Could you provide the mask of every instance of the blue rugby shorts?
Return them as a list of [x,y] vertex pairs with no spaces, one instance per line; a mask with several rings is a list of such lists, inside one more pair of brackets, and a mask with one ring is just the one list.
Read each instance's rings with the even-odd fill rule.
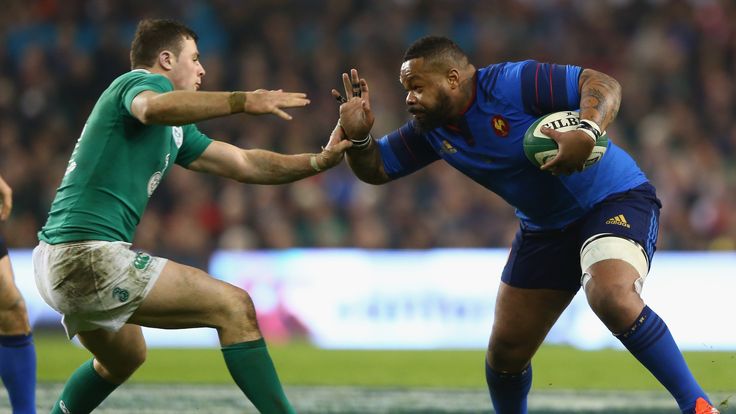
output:
[[633,240],[643,247],[646,252],[650,264],[656,248],[661,203],[658,199],[654,188],[649,182],[627,191],[611,195],[597,204],[581,218],[562,229],[546,231],[531,231],[521,228],[515,236],[509,257],[502,274],[502,281],[512,286],[520,288],[565,290],[575,292],[579,289],[582,272],[580,265],[580,251],[583,243],[591,237],[600,234],[608,234]]

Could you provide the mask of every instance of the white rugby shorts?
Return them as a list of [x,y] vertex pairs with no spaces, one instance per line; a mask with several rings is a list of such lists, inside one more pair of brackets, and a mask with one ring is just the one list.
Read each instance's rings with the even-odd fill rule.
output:
[[118,331],[138,308],[154,285],[166,263],[166,259],[130,250],[130,244],[125,242],[90,241],[66,243],[51,245],[41,241],[34,250],[32,259],[37,287],[41,295],[48,305],[63,315],[62,322],[69,338],[74,337],[77,333],[101,328],[113,332]]

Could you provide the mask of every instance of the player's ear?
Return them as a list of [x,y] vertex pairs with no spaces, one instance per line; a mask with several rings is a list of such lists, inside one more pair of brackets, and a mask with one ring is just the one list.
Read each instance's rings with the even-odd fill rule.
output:
[[174,60],[174,56],[172,52],[167,50],[165,50],[160,52],[158,58],[160,66],[165,69],[170,70],[173,68]]
[[454,89],[460,86],[460,75],[459,71],[455,68],[451,68],[448,72],[447,75],[447,81],[451,89]]

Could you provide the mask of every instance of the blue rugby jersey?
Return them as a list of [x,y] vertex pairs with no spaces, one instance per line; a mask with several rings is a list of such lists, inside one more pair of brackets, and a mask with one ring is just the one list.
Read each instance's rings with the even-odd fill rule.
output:
[[472,179],[500,196],[513,206],[524,227],[531,230],[557,229],[571,223],[609,195],[625,191],[648,181],[631,156],[610,141],[605,156],[597,163],[582,172],[566,176],[555,176],[532,165],[523,152],[523,136],[528,127],[541,115],[562,110],[578,110],[580,98],[578,82],[582,68],[576,66],[549,64],[529,60],[494,64],[477,71],[475,94],[473,101],[457,125],[446,125],[421,135],[413,120],[377,141],[386,173],[392,180],[409,174],[441,158]]

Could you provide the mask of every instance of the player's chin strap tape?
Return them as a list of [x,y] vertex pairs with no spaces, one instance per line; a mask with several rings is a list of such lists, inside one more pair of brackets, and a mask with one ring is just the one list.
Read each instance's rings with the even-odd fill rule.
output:
[[582,131],[589,135],[594,142],[597,142],[597,139],[602,135],[602,131],[600,127],[596,122],[590,120],[580,119],[577,129]]
[[592,265],[601,261],[611,259],[616,259],[625,261],[635,268],[638,273],[639,277],[634,284],[635,291],[640,295],[649,269],[648,257],[645,251],[639,244],[632,240],[610,234],[598,234],[586,240],[581,249],[580,256],[581,268],[584,272],[581,278],[581,283],[584,290],[586,285],[592,277],[587,271]]

